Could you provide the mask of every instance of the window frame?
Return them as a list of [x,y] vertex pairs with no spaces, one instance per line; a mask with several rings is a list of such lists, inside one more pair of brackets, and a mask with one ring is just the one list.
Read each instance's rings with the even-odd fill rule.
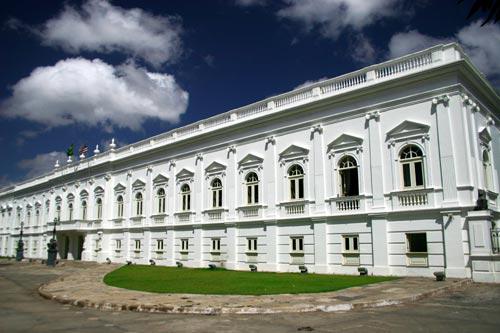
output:
[[212,203],[211,207],[215,209],[224,207],[223,206],[223,186],[222,181],[219,177],[215,177],[210,183],[211,193]]
[[[425,173],[424,156],[424,152],[421,147],[413,143],[403,145],[399,151],[398,157],[400,173],[401,183],[400,182],[402,190],[407,190],[424,189],[426,185]],[[406,149],[414,148],[421,154],[414,157],[402,157]],[[417,185],[417,176],[416,165],[420,163],[421,172],[420,177],[421,177],[422,185]],[[405,185],[405,166],[408,166],[410,185],[408,186]]]
[[[249,205],[255,205],[259,204],[260,199],[259,194],[260,184],[260,180],[257,173],[253,171],[249,171],[245,177],[245,181],[246,193],[245,191],[246,199],[246,204]],[[254,179],[250,180],[248,179],[252,176],[254,176]]]
[[246,240],[246,252],[249,253],[257,253],[258,249],[258,237],[247,237]]
[[220,253],[221,251],[221,238],[215,237],[217,238],[211,238],[211,253]]
[[180,241],[181,245],[180,252],[188,252],[189,250],[189,239],[187,238],[181,238]]
[[181,198],[180,203],[182,212],[190,212],[191,210],[191,188],[188,183],[183,183],[180,188]]
[[290,253],[293,254],[304,254],[304,236],[290,236]]
[[139,217],[143,216],[143,205],[144,197],[141,191],[139,191],[134,195],[135,209],[135,217]]
[[[427,232],[408,232],[406,233],[405,234],[406,249],[406,253],[410,255],[414,254],[419,255],[428,254],[428,249]],[[426,250],[424,251],[412,251],[411,247],[411,242],[410,238],[416,235],[424,235],[425,240],[425,244]]]
[[[359,196],[360,183],[359,166],[357,159],[350,154],[346,154],[340,158],[337,163],[338,190],[339,196],[342,197],[348,197]],[[351,192],[358,192],[355,194],[350,195],[346,193],[349,192],[343,189],[347,187],[345,180],[347,178],[348,174],[351,170],[355,170],[356,175],[355,186],[357,191],[348,191]],[[343,163],[346,163],[346,160],[349,160],[354,165],[344,166],[343,167]]]
[[163,252],[164,250],[164,240],[162,239],[156,239],[156,252]]
[[116,198],[116,210],[117,218],[123,218],[124,216],[124,199],[123,195],[119,194]]
[[88,211],[88,207],[86,199],[85,199],[81,201],[81,216],[83,221],[86,221],[88,216],[87,215]]
[[[351,254],[359,254],[360,252],[359,234],[344,234],[346,235],[342,235],[342,253]],[[354,249],[354,244],[355,246],[356,244],[356,249]],[[351,249],[351,244],[353,245],[352,247],[353,249]],[[353,240],[356,239],[356,241]]]
[[[159,214],[165,214],[166,212],[166,190],[162,187],[161,187],[157,189],[156,194],[156,213]],[[162,192],[162,194],[159,193]]]
[[96,201],[96,218],[97,220],[101,220],[103,217],[103,200],[101,197],[97,197],[95,203]]
[[[295,201],[304,200],[305,196],[305,176],[304,167],[298,163],[294,163],[287,168],[288,188],[288,192],[289,196],[288,196],[291,201]],[[296,171],[300,167],[301,173],[292,174],[294,168]]]
[[134,252],[140,252],[142,249],[142,243],[140,239],[135,239],[134,242]]

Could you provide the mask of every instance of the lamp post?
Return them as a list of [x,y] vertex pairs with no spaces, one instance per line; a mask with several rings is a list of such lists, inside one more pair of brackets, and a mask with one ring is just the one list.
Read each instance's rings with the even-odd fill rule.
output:
[[56,230],[56,225],[58,221],[59,223],[59,218],[56,217],[54,220],[54,225],[52,234],[52,238],[47,245],[48,249],[47,266],[55,266],[57,257],[57,251]]
[[24,224],[22,221],[21,224],[20,236],[16,250],[16,261],[21,261],[24,257],[24,243],[22,239],[23,235],[23,228]]

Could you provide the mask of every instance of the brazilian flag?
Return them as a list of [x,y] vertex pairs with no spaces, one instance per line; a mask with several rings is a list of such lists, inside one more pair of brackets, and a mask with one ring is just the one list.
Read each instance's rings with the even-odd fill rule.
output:
[[66,153],[68,157],[73,156],[74,156],[74,144],[71,144],[69,148],[67,149]]

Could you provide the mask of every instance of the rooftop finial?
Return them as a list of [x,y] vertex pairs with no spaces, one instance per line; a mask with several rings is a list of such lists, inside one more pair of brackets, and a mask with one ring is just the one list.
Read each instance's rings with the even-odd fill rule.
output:
[[115,140],[113,137],[110,145],[110,148],[112,151],[115,150],[116,147]]
[[58,169],[60,167],[59,162],[59,160],[56,160],[54,167],[56,169]]
[[99,146],[97,143],[96,146],[93,152],[95,155],[99,154],[100,153]]

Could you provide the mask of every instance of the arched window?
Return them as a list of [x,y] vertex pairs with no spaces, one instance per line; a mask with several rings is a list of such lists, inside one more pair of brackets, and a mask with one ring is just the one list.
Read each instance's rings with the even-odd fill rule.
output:
[[304,173],[302,167],[298,165],[293,165],[288,169],[288,174],[290,189],[290,200],[304,199]]
[[73,220],[73,203],[69,203],[68,206],[68,220],[71,220],[69,221]]
[[122,218],[123,217],[124,207],[123,202],[123,198],[120,194],[117,198],[117,216],[118,218]]
[[185,184],[181,187],[182,205],[182,210],[185,211],[189,211],[190,209],[190,195],[191,193],[189,185]]
[[217,207],[222,207],[222,183],[219,178],[215,178],[212,182],[211,184],[212,192],[212,207],[216,208]]
[[38,208],[35,212],[35,225],[37,225],[37,227],[40,223],[40,211]]
[[143,197],[141,192],[139,192],[135,195],[136,205],[136,216],[141,216],[143,212]]
[[402,182],[403,188],[417,188],[425,186],[424,185],[423,154],[420,148],[414,145],[409,145],[402,150],[400,154],[400,159],[402,178]]
[[62,206],[58,205],[56,207],[56,218],[59,222],[61,218],[61,207]]
[[488,151],[484,149],[482,157],[483,170],[484,180],[484,185],[486,190],[491,190],[494,188],[493,187],[492,167]]
[[165,213],[166,209],[165,205],[166,201],[165,189],[161,188],[157,190],[157,213],[161,214]]
[[87,203],[84,199],[81,204],[82,208],[82,220],[86,220],[87,218]]
[[31,211],[28,210],[27,213],[27,221],[26,225],[30,225],[31,221]]
[[339,180],[339,187],[340,196],[355,196],[359,195],[358,169],[356,161],[352,156],[346,156],[341,158],[338,164]]
[[96,201],[96,205],[97,219],[102,219],[102,217],[103,203],[101,198],[97,198]]
[[259,201],[259,180],[257,175],[255,172],[251,172],[246,176],[247,198],[247,204],[257,204]]

